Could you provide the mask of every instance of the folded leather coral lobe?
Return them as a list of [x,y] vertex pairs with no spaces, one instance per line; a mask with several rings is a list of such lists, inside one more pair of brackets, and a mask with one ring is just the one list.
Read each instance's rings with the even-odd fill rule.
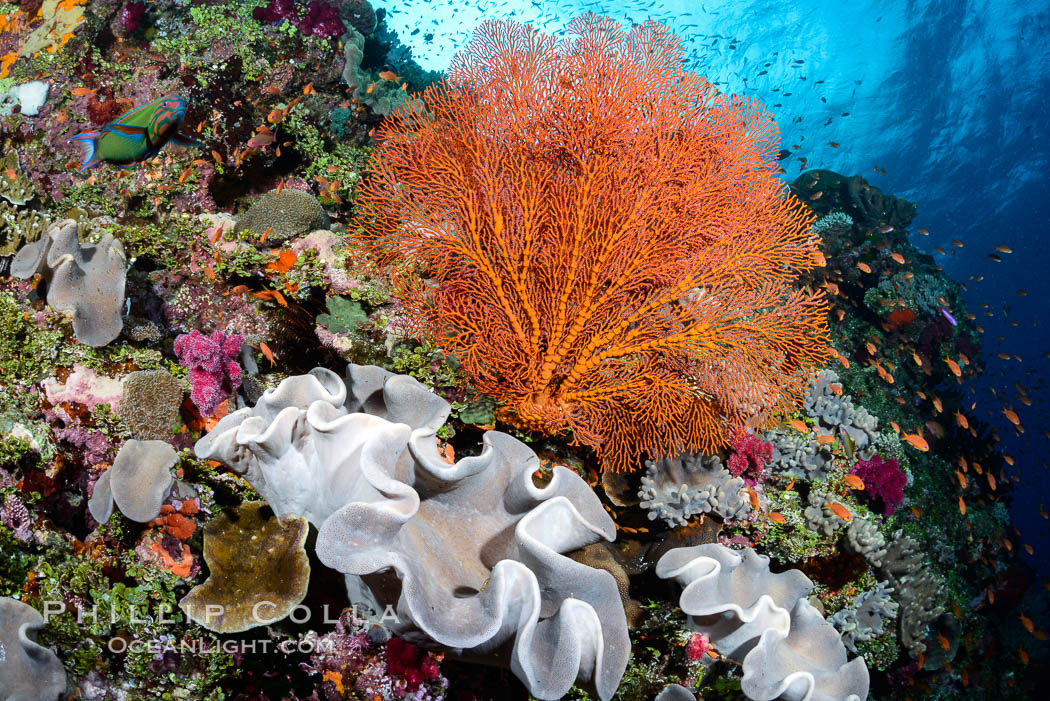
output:
[[776,412],[794,408],[805,391],[806,374],[822,361],[827,341],[824,298],[792,288],[793,279],[820,259],[809,213],[776,179],[777,128],[770,114],[752,99],[728,97],[706,80],[685,70],[680,41],[664,26],[649,22],[624,31],[615,21],[588,13],[572,23],[563,42],[511,21],[486,21],[452,63],[444,82],[415,97],[382,125],[370,177],[362,188],[353,240],[392,274],[397,292],[416,330],[459,358],[474,388],[512,409],[524,425],[553,434],[562,432],[595,449],[607,470],[635,469],[646,458],[710,452],[729,442],[742,426],[763,430]]
[[[576,683],[591,682],[602,699],[611,698],[626,667],[630,647],[625,612],[615,578],[610,573],[576,562],[564,554],[595,542],[615,539],[615,525],[583,478],[559,465],[543,487],[532,481],[540,460],[528,446],[503,432],[486,431],[481,453],[448,464],[439,451],[435,435],[450,413],[450,405],[411,377],[394,375],[378,367],[351,365],[345,379],[323,368],[289,378],[263,394],[256,405],[227,415],[194,446],[199,458],[219,460],[243,475],[279,517],[302,516],[319,528],[315,548],[322,563],[344,574],[351,601],[381,611],[392,605],[398,617],[392,632],[413,642],[442,645],[467,658],[509,666],[537,698],[559,699]],[[369,577],[391,571],[396,577]]]

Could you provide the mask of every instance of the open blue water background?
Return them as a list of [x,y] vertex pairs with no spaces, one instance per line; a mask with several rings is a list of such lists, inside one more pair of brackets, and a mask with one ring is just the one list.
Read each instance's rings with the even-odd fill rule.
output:
[[[807,158],[806,168],[828,168],[844,174],[861,173],[873,185],[916,202],[921,213],[911,227],[929,229],[929,238],[913,234],[912,243],[931,253],[940,246],[948,255],[934,254],[949,274],[968,285],[967,302],[985,330],[982,356],[988,367],[973,389],[977,415],[995,426],[1022,479],[1014,493],[1012,513],[1025,539],[1036,548],[1032,562],[1050,577],[1050,528],[1038,513],[1041,502],[1049,506],[1050,442],[1046,379],[1050,376],[1050,257],[1046,252],[1050,237],[1050,3],[983,0],[791,0],[551,1],[543,0],[399,0],[375,4],[388,10],[387,20],[426,68],[441,70],[484,18],[515,18],[556,34],[576,15],[591,10],[629,23],[655,19],[671,26],[683,40],[693,68],[731,93],[756,96],[771,107],[781,127],[783,148],[802,147],[783,163],[791,180],[800,172],[799,156]],[[1019,436],[1002,415],[1003,401],[1019,413],[1026,432]],[[1014,250],[998,264],[988,257],[999,244]],[[1031,408],[1017,402],[1017,382],[1034,400]],[[998,360],[999,351],[1022,359]]]

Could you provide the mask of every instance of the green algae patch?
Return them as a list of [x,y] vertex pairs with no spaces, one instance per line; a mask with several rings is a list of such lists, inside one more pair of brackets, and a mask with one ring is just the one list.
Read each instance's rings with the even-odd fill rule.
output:
[[11,295],[0,293],[0,370],[6,382],[31,384],[52,373],[58,361],[57,352],[63,335],[59,332],[41,329],[32,319],[33,310],[27,306],[23,307]]

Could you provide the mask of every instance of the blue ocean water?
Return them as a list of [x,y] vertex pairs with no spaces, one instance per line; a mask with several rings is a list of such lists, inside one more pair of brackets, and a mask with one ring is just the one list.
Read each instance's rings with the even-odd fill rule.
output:
[[[514,18],[556,34],[578,14],[592,10],[627,23],[655,19],[673,28],[683,41],[691,67],[730,93],[757,97],[773,110],[781,129],[782,147],[793,152],[783,163],[789,181],[806,169],[821,168],[864,176],[872,185],[917,203],[920,214],[911,226],[913,244],[932,254],[952,277],[966,284],[968,305],[985,331],[982,357],[987,369],[969,391],[978,416],[994,426],[1021,482],[1013,495],[1012,516],[1036,554],[1028,559],[1050,576],[1050,523],[1038,514],[1047,497],[1050,462],[1050,413],[1045,399],[1050,371],[1050,322],[1046,318],[1050,288],[1045,240],[1050,227],[1050,131],[1045,112],[1050,100],[1050,11],[1046,3],[991,0],[917,0],[892,2],[820,0],[628,0],[587,2],[518,0],[376,2],[387,10],[387,20],[424,67],[441,71],[483,18]],[[1003,416],[1005,406],[1018,412],[1025,432],[1020,434]],[[929,238],[913,233],[920,228],[930,231]],[[1013,253],[995,252],[1004,245]]]

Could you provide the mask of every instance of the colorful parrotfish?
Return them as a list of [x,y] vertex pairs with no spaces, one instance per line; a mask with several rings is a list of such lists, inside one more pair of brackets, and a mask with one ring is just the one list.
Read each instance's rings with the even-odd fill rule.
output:
[[169,141],[179,146],[202,146],[201,142],[178,133],[186,114],[186,100],[176,95],[165,95],[124,114],[99,131],[81,133],[71,139],[80,145],[84,159],[81,172],[103,161],[108,161],[125,168],[133,168],[139,163],[154,157]]

